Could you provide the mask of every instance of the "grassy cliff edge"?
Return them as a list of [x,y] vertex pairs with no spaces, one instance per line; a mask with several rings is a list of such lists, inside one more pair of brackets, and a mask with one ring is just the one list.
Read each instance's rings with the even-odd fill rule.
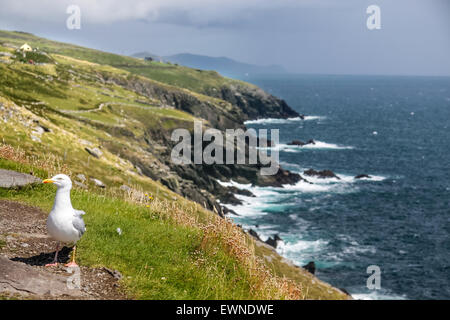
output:
[[[273,109],[268,113],[286,117],[294,114],[281,102],[262,93],[254,86],[221,77],[213,72],[200,72],[188,68],[148,62],[47,40],[22,33],[0,31],[0,38],[0,168],[30,173],[43,178],[62,172],[68,173],[78,183],[72,194],[74,206],[87,212],[86,219],[88,231],[79,244],[80,264],[91,267],[103,266],[119,270],[124,276],[120,284],[130,299],[348,299],[345,294],[290,263],[264,244],[257,242],[229,220],[222,218],[198,204],[209,200],[208,191],[195,189],[188,181],[180,180],[159,155],[170,150],[161,134],[178,127],[187,127],[196,119],[205,119],[215,127],[239,126],[243,119],[253,117],[264,104],[256,104],[250,99],[234,100],[225,96],[240,86],[247,94],[270,100]],[[19,189],[0,189],[0,198],[29,204],[47,212],[51,209],[54,191],[51,187],[38,185]],[[14,47],[26,42],[40,50],[31,63],[19,55]],[[107,188],[100,188],[93,182],[93,178],[101,180]],[[4,243],[8,235],[0,233],[0,243]],[[75,178],[81,174],[85,176],[86,180]]]

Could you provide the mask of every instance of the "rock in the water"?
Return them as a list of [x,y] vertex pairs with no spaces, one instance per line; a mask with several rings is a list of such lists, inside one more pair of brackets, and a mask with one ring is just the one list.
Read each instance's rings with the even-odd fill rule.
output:
[[330,170],[325,170],[317,171],[313,169],[309,169],[309,170],[304,171],[304,174],[308,176],[315,176],[319,178],[335,178],[340,180],[340,179],[335,173]]
[[316,268],[315,263],[314,261],[309,261],[311,262],[307,262],[309,263],[303,266],[303,268],[309,272],[314,275],[315,273]]
[[101,181],[97,179],[93,178],[91,178],[90,181],[94,183],[97,187],[104,188],[107,186]]
[[292,142],[288,143],[288,145],[303,146],[310,144],[316,145],[314,144],[316,144],[314,140],[312,139],[311,139],[306,142],[306,143],[300,140],[293,140]]
[[49,272],[35,269],[23,263],[12,261],[4,257],[0,256],[0,294],[6,294],[27,296],[31,297],[36,296],[41,298],[46,296],[50,297],[65,296],[79,297],[83,295],[80,290],[72,287],[72,290],[68,285],[69,277],[53,274]]
[[279,235],[277,234],[273,237],[274,238],[270,237],[264,242],[267,244],[275,248],[277,248],[279,242],[283,240],[279,237]]
[[355,175],[355,179],[370,178],[372,177],[366,174],[361,174],[356,176]]
[[38,178],[28,174],[25,174],[9,170],[0,169],[0,187],[4,188],[8,188],[24,186],[30,184],[36,183],[40,183],[43,181],[42,180]]
[[290,143],[287,144],[289,145],[293,145],[302,146],[306,144],[306,143],[303,142],[299,140],[294,140]]
[[88,153],[96,158],[100,158],[103,154],[103,152],[98,148],[91,148],[93,149],[86,147],[85,149]]

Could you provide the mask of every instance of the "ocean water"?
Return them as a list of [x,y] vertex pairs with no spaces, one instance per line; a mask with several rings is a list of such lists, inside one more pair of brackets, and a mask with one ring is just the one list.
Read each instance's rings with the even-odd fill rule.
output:
[[[317,170],[329,169],[335,172],[342,180],[309,179],[314,185],[303,183],[282,188],[264,188],[236,185],[251,189],[258,197],[237,196],[245,202],[243,206],[229,206],[241,215],[232,219],[254,229],[264,238],[278,233],[285,242],[276,250],[300,266],[314,260],[318,269],[315,275],[335,286],[347,289],[356,299],[450,299],[450,78],[354,76],[315,76],[285,75],[244,79],[285,100],[298,112],[308,116],[304,121],[298,118],[285,120],[271,119],[247,122],[249,128],[280,129],[280,162],[286,168],[299,173],[309,168]],[[369,290],[366,285],[369,265],[378,265],[381,270],[381,290]],[[286,144],[295,139],[306,141],[313,138],[318,143],[314,146],[294,147]],[[354,175],[369,174],[371,179],[354,180]]]

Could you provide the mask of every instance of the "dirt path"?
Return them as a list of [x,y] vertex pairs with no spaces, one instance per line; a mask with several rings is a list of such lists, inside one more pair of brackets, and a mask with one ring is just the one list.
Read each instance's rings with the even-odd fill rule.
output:
[[10,201],[0,200],[0,297],[17,296],[29,299],[127,299],[122,292],[116,274],[111,270],[103,268],[89,268],[81,265],[79,272],[80,276],[80,286],[67,286],[67,278],[73,279],[76,270],[69,270],[62,264],[69,261],[71,248],[64,247],[58,257],[61,264],[56,268],[47,268],[43,266],[52,261],[55,251],[55,242],[47,237],[46,224],[47,214],[36,208]]

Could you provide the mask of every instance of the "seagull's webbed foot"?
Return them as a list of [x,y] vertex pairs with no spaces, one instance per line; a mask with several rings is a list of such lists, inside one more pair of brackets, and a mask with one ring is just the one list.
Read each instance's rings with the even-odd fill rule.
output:
[[53,263],[46,264],[45,267],[55,267],[59,264],[56,262],[51,262]]
[[65,267],[78,267],[77,263],[76,263],[72,261],[73,262],[71,262],[67,264],[65,264]]

